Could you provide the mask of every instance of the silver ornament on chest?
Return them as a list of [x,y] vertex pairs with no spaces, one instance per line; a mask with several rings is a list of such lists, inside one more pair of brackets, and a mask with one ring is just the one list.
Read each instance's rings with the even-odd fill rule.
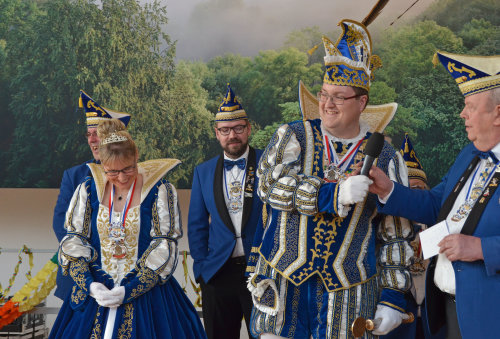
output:
[[243,202],[241,201],[242,191],[243,193],[242,183],[238,181],[234,181],[229,185],[228,204],[228,208],[229,212],[233,214],[237,213],[241,211],[243,207]]
[[344,174],[340,168],[339,168],[332,163],[328,165],[324,171],[324,179],[329,182],[336,182],[343,178]]
[[113,244],[111,245],[113,253],[112,256],[115,258],[121,259],[125,257],[127,253],[127,248],[125,244],[125,238],[126,236],[125,229],[121,222],[111,222],[109,226],[109,237]]
[[229,195],[232,197],[240,197],[242,192],[242,184],[238,181],[234,181],[230,184],[229,191]]

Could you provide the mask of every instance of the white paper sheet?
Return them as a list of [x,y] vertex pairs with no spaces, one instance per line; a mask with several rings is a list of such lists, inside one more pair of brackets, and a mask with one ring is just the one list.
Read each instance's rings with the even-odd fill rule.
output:
[[420,240],[424,259],[427,259],[436,255],[439,254],[439,246],[437,245],[445,236],[449,235],[449,230],[445,220],[419,233]]

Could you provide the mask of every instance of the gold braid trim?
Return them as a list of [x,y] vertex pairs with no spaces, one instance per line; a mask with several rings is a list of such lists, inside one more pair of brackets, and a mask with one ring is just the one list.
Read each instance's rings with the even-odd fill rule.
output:
[[123,339],[127,338],[131,338],[132,332],[134,313],[134,309],[132,304],[130,303],[129,303],[124,305],[123,321],[122,322],[118,330],[118,334],[117,338]]
[[159,275],[151,269],[147,268],[142,268],[137,275],[137,279],[141,282],[134,288],[132,290],[128,299],[129,301],[133,299],[138,297],[147,292],[157,284],[159,279]]
[[74,285],[72,290],[71,299],[73,303],[78,304],[81,302],[85,301],[88,294],[85,277],[89,270],[88,264],[84,261],[86,260],[80,258],[76,261],[70,262],[69,273],[76,285]]

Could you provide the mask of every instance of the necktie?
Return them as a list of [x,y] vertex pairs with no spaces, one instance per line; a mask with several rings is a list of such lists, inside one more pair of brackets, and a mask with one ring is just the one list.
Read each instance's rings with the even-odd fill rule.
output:
[[230,160],[226,159],[224,161],[224,168],[227,170],[231,170],[235,165],[241,170],[245,170],[246,160],[245,158],[242,158],[235,161]]

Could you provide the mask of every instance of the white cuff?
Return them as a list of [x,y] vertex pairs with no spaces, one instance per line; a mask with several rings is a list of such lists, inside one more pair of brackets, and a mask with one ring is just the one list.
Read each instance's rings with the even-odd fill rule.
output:
[[386,204],[393,192],[394,188],[394,181],[391,189],[391,190],[388,195],[387,195],[383,198],[382,199],[379,195],[378,198],[379,202],[382,204]]

